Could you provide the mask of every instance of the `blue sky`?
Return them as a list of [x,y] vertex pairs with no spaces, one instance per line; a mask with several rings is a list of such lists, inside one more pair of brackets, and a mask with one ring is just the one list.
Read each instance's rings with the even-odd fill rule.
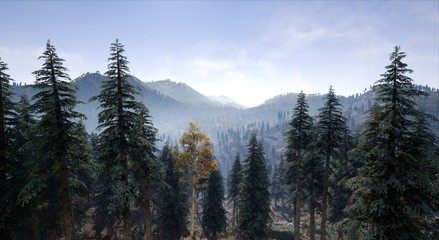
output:
[[40,68],[42,63],[36,59],[42,54],[47,38],[56,46],[59,56],[65,59],[72,80],[85,72],[106,71],[110,45],[117,37],[125,46],[131,72],[143,81],[169,79],[179,82],[184,82],[205,95],[226,95],[247,106],[255,106],[276,95],[289,92],[326,93],[331,84],[338,95],[349,95],[361,92],[379,79],[389,61],[388,57],[395,45],[399,45],[407,54],[406,62],[414,72],[411,76],[417,84],[439,88],[439,1],[156,1],[0,1],[2,27],[0,41],[0,57],[10,67],[9,74],[18,82],[32,83],[35,77],[30,73]]

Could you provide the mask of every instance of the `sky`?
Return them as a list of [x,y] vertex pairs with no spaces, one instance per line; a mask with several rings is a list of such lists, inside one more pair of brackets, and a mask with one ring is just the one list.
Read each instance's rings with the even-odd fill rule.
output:
[[256,106],[277,95],[291,92],[326,93],[331,85],[337,94],[346,96],[362,92],[380,79],[390,61],[389,55],[397,44],[407,55],[405,61],[414,72],[410,77],[418,84],[439,88],[439,1],[342,1],[333,1],[1,1],[0,59],[10,67],[8,72],[17,83],[33,83],[36,77],[30,73],[41,68],[42,62],[38,58],[43,52],[48,38],[56,48],[59,56],[65,60],[64,64],[69,70],[70,77],[74,79],[87,72],[106,72],[110,45],[117,38],[124,44],[131,74],[144,81],[170,79],[176,82],[183,82],[205,95],[225,95],[248,107]]

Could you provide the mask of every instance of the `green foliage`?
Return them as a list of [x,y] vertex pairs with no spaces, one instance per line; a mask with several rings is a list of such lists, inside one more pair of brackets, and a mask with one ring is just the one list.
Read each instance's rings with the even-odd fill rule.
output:
[[352,230],[342,224],[349,216],[345,210],[349,203],[349,199],[351,196],[352,192],[346,185],[347,180],[353,177],[357,174],[357,170],[362,164],[361,157],[357,156],[355,152],[356,141],[347,128],[346,131],[336,156],[332,170],[333,173],[330,179],[330,189],[331,197],[329,200],[329,215],[328,220],[334,227],[338,234],[342,234],[351,235],[348,233]]
[[11,86],[12,79],[6,72],[8,69],[7,64],[0,60],[0,188],[2,192],[0,199],[0,212],[2,213],[0,217],[0,239],[7,239],[11,237],[10,234],[15,225],[20,223],[16,219],[16,205],[17,191],[21,186],[17,185],[19,182],[22,176],[18,175],[20,164],[15,158],[13,154],[14,150],[13,145],[14,129],[16,124],[14,120],[16,119],[15,105],[12,101],[13,94]]
[[203,214],[201,224],[203,231],[204,235],[209,239],[218,239],[218,235],[223,232],[224,232],[227,226],[227,222],[226,211],[223,206],[224,192],[223,179],[220,172],[216,170],[212,171],[208,180],[208,185],[206,195],[204,200],[203,209]]
[[438,169],[437,162],[438,156],[434,138],[427,125],[427,120],[430,116],[419,109],[413,100],[426,94],[415,88],[410,77],[405,75],[414,72],[401,60],[407,56],[396,46],[394,51],[390,55],[390,64],[386,67],[386,71],[376,83],[373,89],[376,95],[376,104],[371,108],[370,116],[365,124],[357,150],[365,157],[365,165],[358,170],[358,175],[351,179],[348,183],[353,192],[353,205],[348,209],[356,215],[352,218],[361,223],[366,236],[372,239],[432,239],[432,229],[435,225],[434,219],[437,215],[438,196],[437,173]]
[[164,180],[166,184],[162,189],[159,199],[158,218],[158,222],[157,226],[159,239],[168,240],[177,240],[188,234],[187,226],[188,204],[188,197],[179,181],[181,174],[175,170],[175,166],[176,160],[172,154],[172,150],[168,144],[165,144],[161,152],[159,159],[166,167],[165,179]]
[[128,60],[124,55],[124,47],[116,38],[116,42],[111,44],[108,70],[105,74],[109,77],[102,84],[101,93],[90,100],[99,100],[101,111],[98,115],[100,132],[98,137],[97,146],[99,148],[98,161],[102,165],[98,189],[97,222],[111,227],[117,222],[122,220],[124,229],[123,234],[128,239],[131,235],[131,227],[130,206],[135,200],[146,201],[143,206],[149,206],[149,200],[138,200],[148,195],[148,191],[161,176],[157,175],[160,165],[155,156],[156,129],[152,125],[148,109],[143,104],[134,98],[138,91],[128,80],[129,76]]
[[347,131],[346,120],[342,113],[342,107],[331,85],[329,92],[325,97],[326,101],[324,105],[320,110],[318,115],[317,132],[317,145],[320,150],[324,160],[323,188],[322,197],[322,220],[321,222],[322,240],[324,240],[326,236],[326,229],[328,210],[328,200],[330,196],[329,190],[330,186],[331,166],[336,160],[341,149],[343,141]]
[[235,160],[230,171],[230,175],[229,175],[227,184],[228,188],[228,192],[227,197],[229,200],[233,201],[238,197],[239,193],[239,184],[240,184],[242,180],[241,173],[241,167],[242,169],[239,153],[235,156]]
[[284,199],[285,195],[285,191],[283,187],[285,182],[285,172],[284,161],[282,157],[281,160],[275,167],[271,183],[271,195],[274,200],[275,204],[276,205],[277,205],[277,201],[282,200]]
[[292,118],[289,124],[289,128],[285,135],[286,143],[287,141],[286,152],[286,158],[285,183],[287,190],[288,188],[293,198],[294,216],[295,216],[294,225],[295,238],[300,238],[299,231],[300,233],[300,211],[302,206],[301,202],[303,197],[303,191],[302,187],[304,179],[303,162],[303,157],[308,148],[311,139],[312,119],[308,114],[308,105],[305,98],[306,96],[302,91],[298,97],[296,105],[294,109]]
[[266,168],[264,153],[261,145],[258,141],[255,133],[254,132],[247,147],[248,151],[242,167],[242,181],[240,185],[239,203],[238,222],[238,228],[239,236],[243,239],[266,239],[269,232],[269,228],[268,224],[271,220],[270,215],[270,194],[268,190],[269,187],[268,172]]
[[238,207],[239,185],[242,181],[241,170],[242,168],[239,153],[237,153],[233,164],[228,177],[227,186],[227,198],[231,203],[232,201],[232,227],[235,227],[236,221],[236,212]]
[[67,239],[74,239],[74,228],[72,208],[74,189],[83,184],[78,177],[80,170],[86,168],[88,158],[86,153],[80,151],[78,147],[84,144],[84,139],[78,136],[82,134],[84,130],[77,121],[85,118],[84,115],[74,110],[75,106],[79,103],[75,96],[76,90],[71,83],[66,69],[63,65],[64,60],[58,57],[55,47],[48,41],[46,45],[46,49],[39,58],[44,61],[41,69],[34,72],[37,78],[33,87],[39,91],[33,96],[34,103],[32,107],[39,119],[36,125],[36,132],[33,145],[37,154],[30,164],[31,171],[29,181],[20,193],[19,201],[23,204],[28,204],[32,201],[37,203],[40,208],[44,209],[41,213],[46,213],[48,217],[42,216],[42,225],[47,224],[49,238],[53,239],[56,235],[57,227],[61,221],[63,225],[63,236]]

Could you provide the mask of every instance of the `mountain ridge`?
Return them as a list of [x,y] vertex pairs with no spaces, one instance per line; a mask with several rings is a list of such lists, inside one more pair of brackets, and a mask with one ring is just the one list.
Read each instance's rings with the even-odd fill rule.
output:
[[[239,108],[218,103],[196,91],[186,84],[176,83],[169,80],[160,83],[160,87],[166,94],[154,88],[157,84],[149,84],[131,76],[129,81],[140,90],[136,100],[143,102],[150,112],[154,126],[158,129],[159,139],[158,146],[166,141],[176,145],[178,139],[186,128],[189,121],[198,122],[202,130],[206,132],[213,144],[215,154],[220,164],[221,171],[226,174],[237,152],[245,155],[245,145],[251,132],[257,132],[263,143],[271,166],[277,164],[285,144],[283,137],[292,116],[292,110],[297,101],[298,93],[286,93],[278,95],[266,100],[263,104],[249,108]],[[77,110],[88,117],[84,122],[88,132],[97,131],[98,121],[97,116],[100,110],[98,102],[89,102],[90,97],[100,94],[102,81],[107,77],[96,71],[95,73],[85,73],[71,82],[77,87],[77,99],[85,103],[77,105]],[[342,111],[347,120],[348,127],[353,131],[368,118],[368,110],[373,104],[374,93],[370,90],[363,93],[353,94],[349,96],[337,96],[343,106]],[[422,90],[428,92],[430,96],[417,99],[418,106],[433,116],[439,116],[439,91],[428,87],[416,86]],[[309,106],[309,114],[314,117],[318,114],[318,110],[323,106],[326,94],[307,94],[306,98]],[[37,91],[29,86],[24,86],[14,84],[13,89],[16,94],[16,100],[21,95],[33,96]],[[439,122],[432,122],[430,127],[438,140],[439,138]],[[164,91],[162,85],[168,85],[172,91]],[[173,91],[179,91],[177,96],[173,96]]]

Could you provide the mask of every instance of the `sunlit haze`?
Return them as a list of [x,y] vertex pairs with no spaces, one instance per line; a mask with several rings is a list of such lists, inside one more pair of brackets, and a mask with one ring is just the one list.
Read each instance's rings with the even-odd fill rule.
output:
[[0,41],[0,58],[9,65],[9,73],[16,82],[33,83],[34,77],[31,73],[41,67],[42,62],[37,59],[43,52],[47,39],[51,40],[70,72],[70,77],[74,79],[86,72],[106,71],[110,45],[117,37],[124,44],[131,73],[143,81],[169,79],[187,84],[204,95],[225,95],[246,106],[255,106],[274,96],[289,92],[326,93],[331,84],[338,95],[349,95],[362,92],[379,79],[389,61],[389,54],[397,44],[407,55],[406,62],[414,72],[411,76],[415,83],[439,88],[439,1],[235,1],[34,1],[2,1],[0,19],[2,25]]

